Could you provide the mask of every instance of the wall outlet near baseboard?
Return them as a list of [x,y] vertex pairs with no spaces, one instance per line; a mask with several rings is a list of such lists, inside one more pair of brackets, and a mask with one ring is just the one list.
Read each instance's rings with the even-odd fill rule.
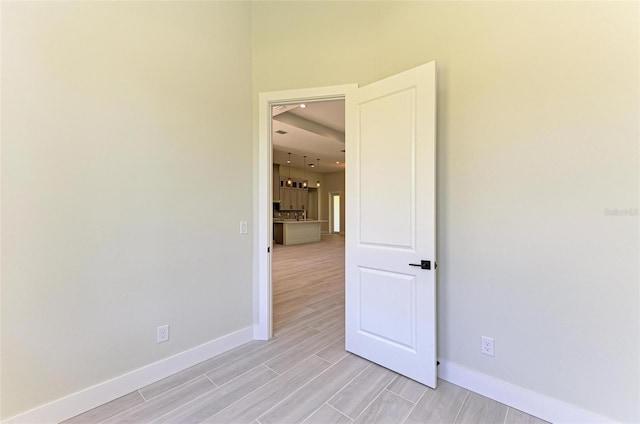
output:
[[494,342],[495,342],[493,338],[482,336],[481,339],[481,353],[490,356],[495,356],[494,346]]
[[157,329],[157,343],[160,343],[165,342],[169,340],[169,325],[162,325],[164,326],[159,326]]

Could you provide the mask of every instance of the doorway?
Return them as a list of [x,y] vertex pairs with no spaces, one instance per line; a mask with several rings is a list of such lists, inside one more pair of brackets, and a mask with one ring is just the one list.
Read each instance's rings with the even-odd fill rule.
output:
[[[273,146],[272,139],[273,129],[272,108],[277,105],[290,105],[331,100],[344,100],[347,91],[357,88],[356,84],[347,85],[266,93],[260,94],[259,105],[259,144],[258,165],[259,173],[258,177],[260,182],[258,215],[256,219],[257,224],[256,247],[258,261],[257,266],[258,270],[254,283],[258,297],[257,307],[254,311],[255,320],[254,331],[254,339],[266,340],[272,338],[273,324],[272,258],[273,218]],[[341,228],[345,223],[341,222]]]
[[[350,166],[346,180],[349,191],[355,200],[350,201],[347,210],[349,220],[356,224],[348,228],[345,262],[346,280],[346,350],[429,386],[435,388],[437,383],[435,269],[432,265],[435,258],[435,127],[436,92],[435,62],[431,62],[372,83],[362,88],[348,89],[347,117],[351,144],[347,149]],[[401,176],[400,189],[386,185],[377,165],[398,154],[388,140],[398,140],[404,147],[401,161],[394,161],[394,173]],[[393,213],[392,206],[404,210],[404,219],[387,219]],[[270,132],[259,131],[265,142],[261,147],[270,146]],[[271,309],[262,309],[265,303],[258,303],[264,313],[270,326]],[[270,105],[266,98],[271,94],[261,95],[261,110]],[[264,175],[269,175],[270,163],[263,163]],[[266,338],[271,337],[271,327],[264,329]],[[259,273],[258,278],[270,279],[270,274]],[[261,292],[272,290],[269,285],[260,287]],[[266,256],[267,268],[270,264],[271,256]],[[266,298],[266,307],[270,306],[271,298]],[[270,128],[267,121],[260,128]],[[269,118],[262,113],[259,119]],[[387,190],[380,194],[380,186]],[[259,219],[267,220],[266,214]]]

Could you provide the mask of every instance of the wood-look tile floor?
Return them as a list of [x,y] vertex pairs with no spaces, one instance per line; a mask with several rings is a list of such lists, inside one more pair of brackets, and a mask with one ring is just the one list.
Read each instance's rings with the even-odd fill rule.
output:
[[269,341],[253,341],[194,366],[71,419],[67,423],[230,423],[234,424],[327,423],[484,423],[517,423],[542,424],[541,420],[442,380],[437,390],[433,390],[352,354],[344,351],[344,236],[325,236],[321,242],[296,246],[275,246],[273,252],[274,338]]

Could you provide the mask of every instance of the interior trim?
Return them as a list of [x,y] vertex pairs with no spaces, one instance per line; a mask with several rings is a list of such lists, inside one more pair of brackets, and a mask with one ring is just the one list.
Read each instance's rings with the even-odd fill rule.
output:
[[504,381],[448,361],[441,360],[438,368],[439,378],[447,381],[526,413],[553,423],[594,423],[615,422],[614,420],[602,416],[595,413]]
[[33,423],[57,423],[68,419],[148,385],[250,341],[253,340],[253,327],[247,327],[177,354],[101,383],[12,417],[5,420],[2,424]]
[[289,90],[259,93],[258,106],[258,151],[256,168],[258,169],[257,178],[257,206],[254,217],[255,221],[254,252],[256,260],[254,264],[254,338],[258,340],[269,340],[272,336],[271,262],[272,228],[271,218],[272,200],[272,142],[271,137],[273,116],[271,106],[314,101],[333,100],[344,99],[348,91],[358,87],[357,83],[342,85]]

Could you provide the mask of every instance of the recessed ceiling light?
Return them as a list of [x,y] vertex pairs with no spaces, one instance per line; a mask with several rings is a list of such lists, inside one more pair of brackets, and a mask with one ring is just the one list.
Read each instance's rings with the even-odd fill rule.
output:
[[336,164],[340,164],[340,161],[336,161]]
[[306,108],[306,104],[300,104],[300,108]]
[[282,130],[277,130],[274,132],[282,135],[287,134],[287,132]]
[[311,163],[310,162],[309,167],[314,168],[315,166],[315,164]]

